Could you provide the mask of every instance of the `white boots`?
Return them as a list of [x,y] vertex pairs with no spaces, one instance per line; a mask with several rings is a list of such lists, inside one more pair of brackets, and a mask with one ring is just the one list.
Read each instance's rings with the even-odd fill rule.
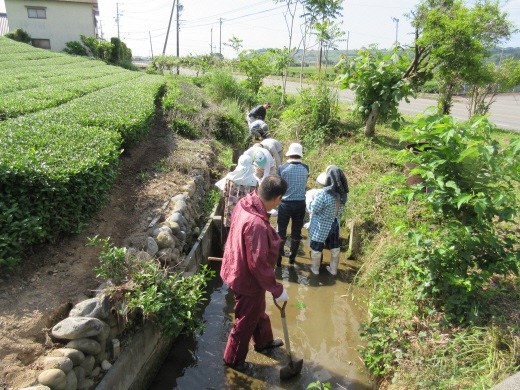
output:
[[322,253],[322,252],[311,250],[311,272],[316,275],[319,275],[319,271]]
[[337,272],[338,264],[339,262],[340,248],[335,248],[330,250],[331,254],[330,266],[325,267],[329,273],[336,276]]

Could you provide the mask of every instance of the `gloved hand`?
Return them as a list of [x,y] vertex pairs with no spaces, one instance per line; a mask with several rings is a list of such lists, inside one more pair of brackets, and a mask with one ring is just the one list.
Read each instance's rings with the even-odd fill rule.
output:
[[284,302],[288,301],[289,297],[287,292],[285,288],[283,288],[283,290],[280,296],[276,298],[275,297],[276,302],[280,305]]

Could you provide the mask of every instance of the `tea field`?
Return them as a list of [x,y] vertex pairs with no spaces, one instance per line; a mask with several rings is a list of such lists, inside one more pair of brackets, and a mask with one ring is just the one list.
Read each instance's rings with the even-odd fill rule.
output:
[[149,128],[156,109],[155,102],[164,87],[164,78],[131,71],[108,65],[101,61],[51,52],[0,37],[0,221],[0,266],[16,264],[28,246],[49,240],[64,232],[77,232],[91,213],[101,205],[118,172],[119,157],[124,146],[137,140]]

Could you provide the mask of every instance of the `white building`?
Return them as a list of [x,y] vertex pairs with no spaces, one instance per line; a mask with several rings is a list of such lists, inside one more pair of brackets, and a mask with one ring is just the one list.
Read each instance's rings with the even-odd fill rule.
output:
[[97,23],[96,18],[99,13],[97,0],[5,0],[6,11],[9,24],[9,31],[13,31],[18,28],[22,29],[30,35],[34,46],[55,51],[60,51],[66,47],[65,43],[71,41],[80,41],[80,35],[97,36]]

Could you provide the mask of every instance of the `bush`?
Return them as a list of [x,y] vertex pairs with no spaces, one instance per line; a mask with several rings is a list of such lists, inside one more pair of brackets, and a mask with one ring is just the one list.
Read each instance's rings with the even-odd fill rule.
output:
[[6,37],[13,40],[24,43],[30,44],[31,42],[31,37],[27,32],[22,29],[16,29],[12,32],[10,32],[4,35]]
[[310,149],[320,145],[324,142],[330,140],[334,133],[338,120],[338,114],[339,110],[337,93],[332,90],[324,80],[319,80],[314,89],[306,88],[301,90],[295,104],[282,113],[282,126],[285,126],[290,132],[293,139],[301,141],[303,145]]
[[194,139],[201,138],[202,134],[199,129],[195,126],[189,121],[185,119],[173,119],[170,125],[171,129],[177,134],[190,139]]
[[201,78],[204,88],[213,101],[220,102],[227,100],[235,100],[239,103],[240,107],[244,109],[253,105],[254,103],[254,98],[251,92],[242,86],[235,80],[230,72],[223,70],[217,70],[208,73]]
[[246,129],[244,115],[240,108],[239,104],[235,101],[230,100],[222,101],[222,105],[213,109],[209,110],[203,120],[202,127],[208,130],[213,137],[225,143],[235,145],[242,145],[245,139],[246,133]]
[[88,54],[86,48],[78,41],[70,41],[65,43],[66,47],[63,51],[64,52],[68,54],[82,56],[88,56]]

